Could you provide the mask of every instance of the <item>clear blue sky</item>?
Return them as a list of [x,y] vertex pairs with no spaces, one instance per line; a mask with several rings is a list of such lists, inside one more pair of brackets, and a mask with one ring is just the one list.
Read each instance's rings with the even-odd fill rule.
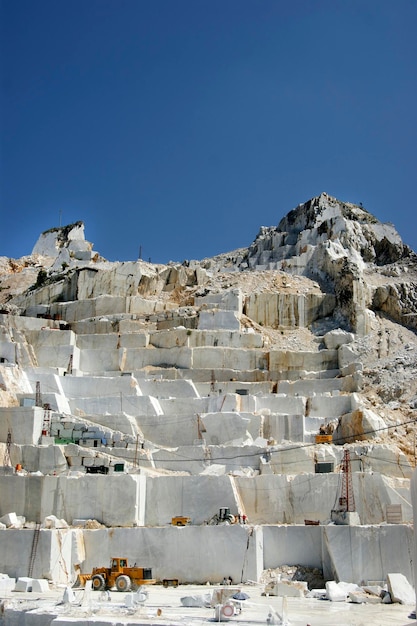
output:
[[381,221],[394,223],[405,242],[417,251],[416,213],[417,133],[417,1],[409,0],[0,0],[1,126],[0,200],[1,204],[0,255],[16,258],[30,253],[41,231],[57,226],[84,220],[86,239],[94,243],[94,249],[110,260],[137,260],[141,246],[142,258],[160,263],[202,258],[251,244],[261,226],[275,226],[290,209],[324,191],[343,200],[361,203]]

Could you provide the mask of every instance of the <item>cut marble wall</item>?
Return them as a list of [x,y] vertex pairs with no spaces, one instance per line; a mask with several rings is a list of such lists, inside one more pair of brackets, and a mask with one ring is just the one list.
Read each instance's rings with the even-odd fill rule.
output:
[[351,582],[385,581],[388,573],[393,572],[402,572],[411,584],[414,584],[414,573],[412,569],[412,559],[409,555],[413,554],[413,532],[411,527],[406,525],[370,526],[329,526],[323,527],[323,540],[326,552],[328,553],[330,569],[328,573],[333,580]]
[[[77,571],[89,574],[93,567],[107,565],[113,556],[123,556],[143,567],[151,567],[153,575],[157,580],[175,577],[182,583],[199,584],[207,582],[217,583],[229,574],[235,582],[258,581],[263,570],[277,568],[283,565],[298,565],[323,569],[325,578],[360,584],[377,581],[384,582],[388,573],[394,569],[404,574],[410,584],[414,585],[414,576],[409,556],[414,550],[412,528],[406,525],[369,526],[361,527],[333,526],[276,525],[252,526],[233,525],[229,526],[198,526],[154,528],[122,528],[90,530],[80,529],[41,530],[34,566],[33,575],[38,578],[46,577],[56,583],[74,583]],[[33,530],[8,530],[0,531],[0,551],[4,558],[3,572],[12,577],[27,576],[28,558],[33,539]]]
[[41,436],[44,416],[44,409],[40,407],[30,407],[21,406],[17,407],[0,407],[0,441],[6,442],[10,430],[13,442],[24,444],[38,444]]

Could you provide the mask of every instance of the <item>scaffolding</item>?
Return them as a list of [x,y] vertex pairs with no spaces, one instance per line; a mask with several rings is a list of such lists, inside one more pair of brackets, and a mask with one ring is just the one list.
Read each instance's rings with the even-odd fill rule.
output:
[[346,524],[359,523],[359,517],[356,510],[353,487],[350,454],[349,450],[345,450],[341,466],[340,478],[336,500],[334,507],[331,512],[331,520],[337,524]]
[[341,494],[339,500],[339,504],[341,508],[345,506],[344,510],[350,512],[356,511],[353,488],[351,466],[350,451],[345,449],[341,467],[342,477]]

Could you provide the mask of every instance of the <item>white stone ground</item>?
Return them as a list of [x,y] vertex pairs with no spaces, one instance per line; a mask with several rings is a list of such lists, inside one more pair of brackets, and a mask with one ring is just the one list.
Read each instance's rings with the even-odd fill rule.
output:
[[[139,624],[157,626],[199,626],[215,622],[215,612],[214,608],[181,606],[181,598],[185,596],[200,596],[213,590],[213,586],[198,586],[188,585],[165,589],[159,585],[149,588],[149,597],[143,607],[127,607],[126,594],[110,592],[110,601],[103,599],[99,592],[90,592],[90,598],[85,599],[83,591],[75,591],[75,602],[71,605],[61,603],[65,589],[57,588],[41,597],[33,598],[31,593],[9,593],[6,598],[1,600],[0,626],[70,626],[76,624],[80,626],[126,626]],[[398,604],[381,605],[357,604],[349,602],[332,602],[314,599],[267,597],[262,595],[263,588],[257,584],[238,587],[250,597],[243,604],[242,612],[231,618],[228,624],[233,625],[267,624],[268,614],[271,608],[283,619],[282,623],[291,626],[402,626],[416,624],[416,620],[408,618],[414,607]]]

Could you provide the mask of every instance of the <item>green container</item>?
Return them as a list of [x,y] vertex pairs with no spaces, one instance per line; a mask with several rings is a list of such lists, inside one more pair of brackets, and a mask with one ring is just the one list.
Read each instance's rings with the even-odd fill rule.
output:
[[124,463],[116,463],[114,466],[114,471],[117,472],[123,472],[124,470]]

